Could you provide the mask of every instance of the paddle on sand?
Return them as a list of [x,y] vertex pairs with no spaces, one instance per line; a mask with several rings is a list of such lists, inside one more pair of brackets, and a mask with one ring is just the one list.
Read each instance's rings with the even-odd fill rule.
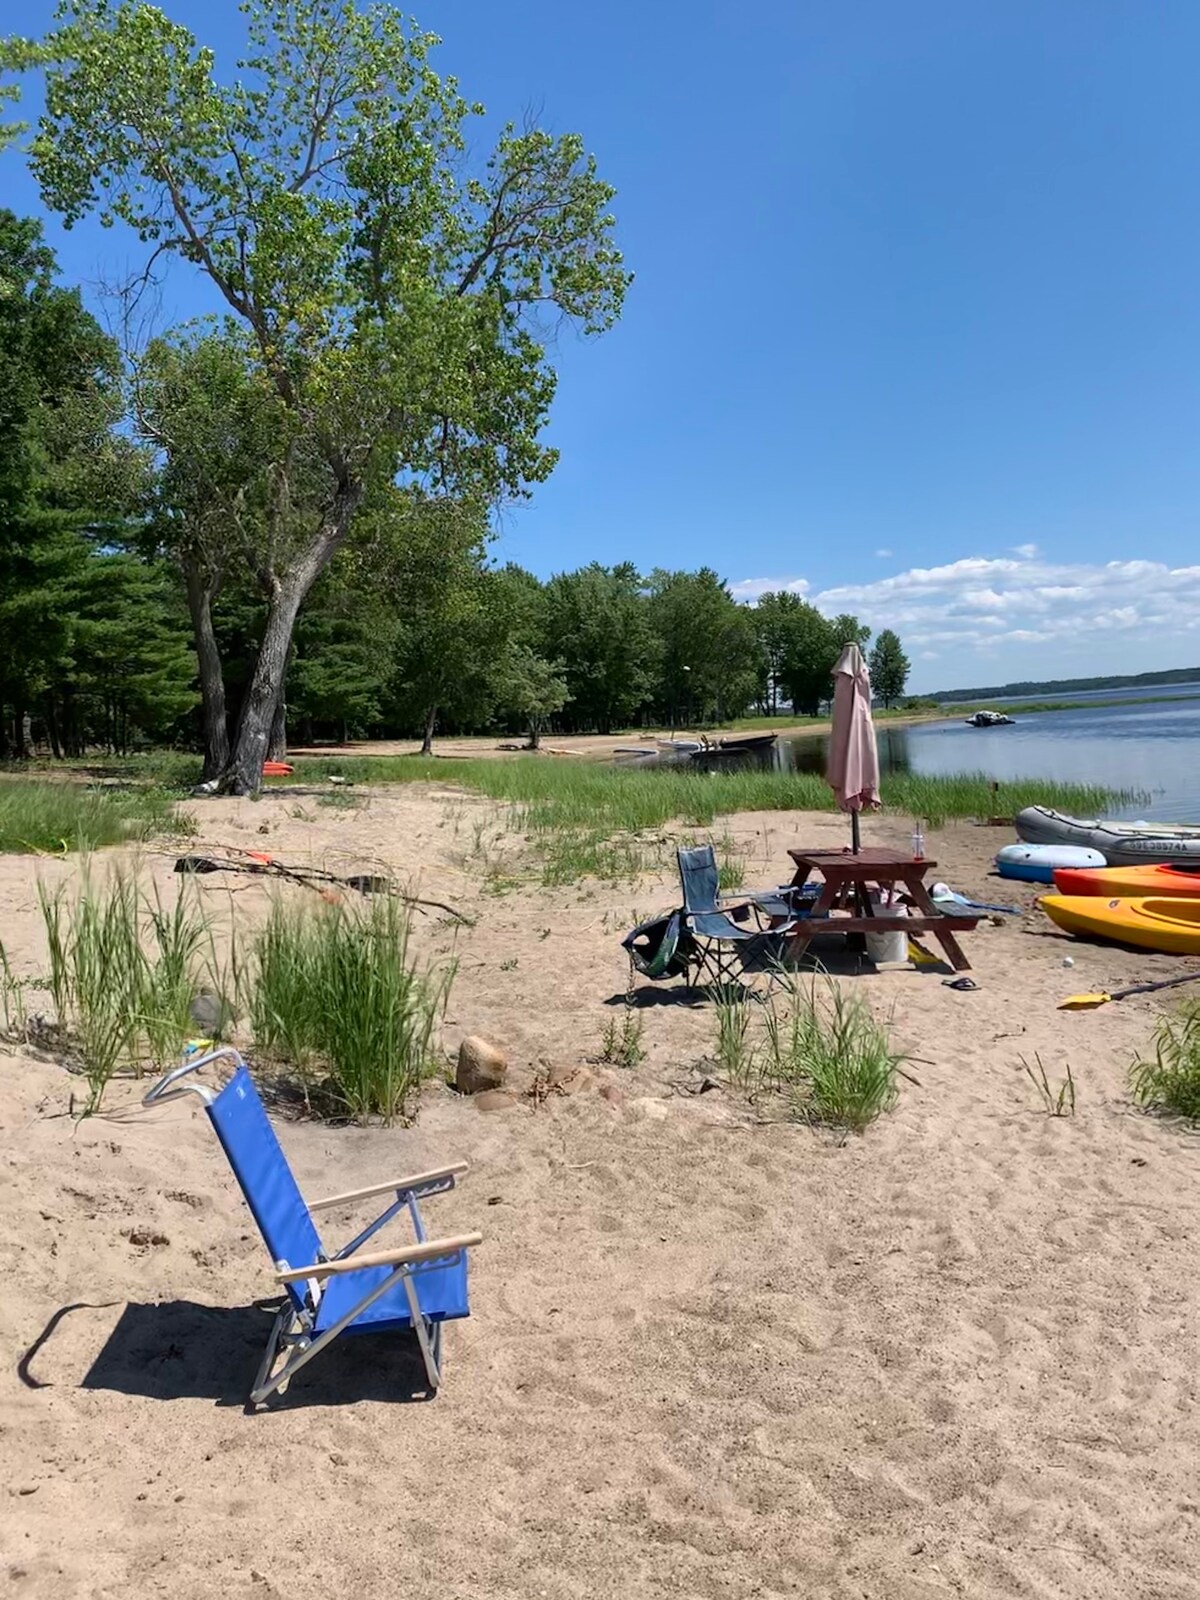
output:
[[1112,1001],[1119,1001],[1131,996],[1153,992],[1194,981],[1200,980],[1200,971],[1128,988],[1112,993],[1102,992],[1073,995],[1059,1003],[1058,1009],[1093,1009]]

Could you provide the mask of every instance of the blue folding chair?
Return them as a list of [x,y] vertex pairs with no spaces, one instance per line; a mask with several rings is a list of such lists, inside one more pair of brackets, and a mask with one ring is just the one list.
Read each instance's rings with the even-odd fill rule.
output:
[[[142,1099],[147,1107],[194,1092],[202,1101],[274,1263],[276,1280],[285,1291],[249,1401],[254,1406],[285,1386],[295,1373],[342,1333],[416,1332],[431,1393],[440,1386],[442,1323],[469,1315],[466,1251],[483,1240],[478,1232],[430,1240],[425,1231],[418,1200],[453,1189],[457,1177],[468,1170],[465,1162],[306,1204],[243,1060],[235,1049],[224,1047],[189,1060],[160,1079]],[[311,1213],[385,1196],[394,1196],[381,1215],[332,1257],[325,1252]],[[361,1253],[361,1247],[404,1208],[408,1210],[417,1243],[388,1251]],[[234,1075],[218,1092],[187,1078],[221,1057],[237,1063]],[[289,1353],[278,1371],[275,1364],[281,1347]]]
[[798,892],[787,889],[739,892],[734,902],[723,901],[719,892],[719,870],[712,844],[677,850],[677,861],[683,898],[683,930],[689,937],[687,951],[698,977],[704,972],[721,988],[739,981],[750,946],[757,941],[761,952],[764,942],[778,944],[806,913]]

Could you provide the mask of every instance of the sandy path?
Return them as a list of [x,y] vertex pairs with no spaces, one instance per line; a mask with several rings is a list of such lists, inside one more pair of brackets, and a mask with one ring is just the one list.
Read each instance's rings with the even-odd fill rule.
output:
[[[447,1330],[447,1385],[435,1403],[401,1403],[420,1380],[411,1351],[362,1340],[308,1367],[279,1410],[249,1418],[239,1408],[266,1330],[267,1262],[203,1116],[182,1103],[142,1115],[69,1122],[62,1070],[24,1056],[0,1057],[0,1261],[12,1290],[0,1303],[0,1408],[6,1497],[0,1544],[12,1594],[26,1596],[392,1594],[505,1597],[686,1596],[1178,1600],[1196,1593],[1198,1144],[1130,1110],[1123,1076],[1156,1011],[1143,999],[1082,1016],[1054,1010],[1063,993],[1170,971],[1169,961],[1080,946],[1064,974],[1064,943],[1030,915],[968,937],[980,992],[958,996],[929,974],[866,971],[852,979],[920,1060],[895,1112],[859,1140],[757,1121],[750,1107],[724,1091],[695,1095],[713,1030],[707,1006],[645,1005],[646,1060],[635,1073],[588,1063],[626,978],[616,939],[633,913],[672,899],[669,873],[629,886],[480,893],[474,827],[495,860],[516,846],[487,803],[404,791],[347,814],[314,808],[308,821],[274,798],[204,811],[206,839],[251,844],[265,821],[271,849],[288,858],[390,864],[480,918],[453,942],[462,961],[446,1042],[479,1029],[510,1050],[518,1084],[552,1069],[574,1090],[490,1116],[434,1086],[412,1130],[283,1125],[280,1135],[311,1195],[465,1154],[474,1170],[456,1194],[431,1205],[437,1224],[486,1231],[473,1265],[473,1318]],[[729,818],[754,883],[776,880],[786,842],[838,838],[837,818]],[[0,860],[5,941],[27,972],[42,963],[29,863]],[[937,837],[941,875],[989,900],[1012,897],[984,872],[997,836],[963,827]],[[1042,1115],[1018,1062],[1039,1051],[1053,1079],[1070,1059],[1080,1092],[1074,1119]],[[427,953],[452,946],[450,930],[426,918],[418,935]],[[235,900],[249,915],[264,895],[253,882]]]

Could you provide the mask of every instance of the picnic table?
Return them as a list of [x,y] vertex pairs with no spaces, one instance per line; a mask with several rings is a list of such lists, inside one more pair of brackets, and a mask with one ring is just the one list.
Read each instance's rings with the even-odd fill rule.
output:
[[[981,918],[967,914],[950,915],[938,910],[925,884],[925,874],[938,865],[934,859],[919,859],[893,850],[872,847],[860,851],[794,848],[788,852],[796,867],[793,885],[802,886],[814,871],[820,873],[824,883],[814,907],[797,932],[789,934],[789,955],[797,962],[817,934],[886,933],[930,933],[941,944],[953,969],[962,973],[971,967],[954,934],[975,929]],[[886,890],[894,892],[899,888],[906,894],[919,914],[901,917],[873,909],[871,894]]]

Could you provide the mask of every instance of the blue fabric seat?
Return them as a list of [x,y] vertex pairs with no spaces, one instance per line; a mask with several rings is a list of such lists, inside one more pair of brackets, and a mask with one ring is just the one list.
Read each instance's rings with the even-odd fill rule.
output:
[[[429,1322],[439,1322],[469,1316],[465,1251],[456,1265],[415,1271],[411,1277],[424,1319]],[[375,1267],[331,1278],[317,1308],[315,1327],[318,1332],[329,1328],[391,1275],[387,1267]],[[403,1328],[411,1329],[413,1324],[403,1284],[396,1283],[356,1318],[346,1331],[374,1333]]]
[[[237,1052],[226,1047],[192,1060],[168,1074],[143,1097],[147,1106],[190,1092],[200,1096],[269,1252],[285,1294],[250,1399],[255,1405],[286,1384],[294,1372],[340,1333],[412,1331],[418,1339],[431,1391],[440,1385],[441,1324],[468,1315],[467,1250],[481,1238],[477,1233],[428,1240],[419,1206],[420,1199],[452,1189],[466,1162],[306,1204],[250,1075]],[[335,1255],[327,1254],[311,1212],[344,1207],[369,1199],[385,1199],[387,1208]],[[363,1246],[400,1211],[408,1212],[416,1242],[381,1254],[363,1252]],[[218,1093],[186,1078],[220,1057],[236,1061],[234,1075]],[[274,1370],[280,1347],[290,1351],[280,1370]]]

